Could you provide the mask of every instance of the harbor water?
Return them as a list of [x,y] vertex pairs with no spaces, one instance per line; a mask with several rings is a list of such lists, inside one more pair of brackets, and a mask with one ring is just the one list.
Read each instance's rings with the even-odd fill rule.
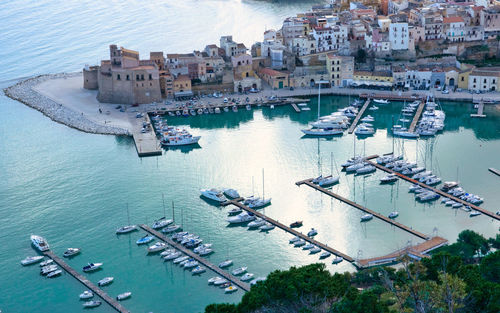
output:
[[[127,204],[132,224],[150,223],[163,215],[162,194],[165,199],[167,217],[172,217],[172,201],[175,205],[175,222],[213,244],[214,253],[207,258],[215,265],[229,257],[234,261],[234,268],[245,265],[257,278],[275,270],[317,262],[319,257],[287,244],[291,236],[278,229],[265,233],[226,225],[227,208],[220,208],[200,198],[200,188],[227,187],[237,189],[243,195],[257,194],[272,198],[272,204],[261,211],[286,225],[297,220],[304,220],[303,233],[313,227],[319,231],[316,239],[354,258],[375,257],[422,240],[376,219],[360,224],[361,212],[305,186],[297,187],[295,181],[337,171],[343,162],[354,154],[369,155],[396,151],[432,170],[444,180],[459,180],[464,189],[486,198],[481,207],[498,212],[500,180],[488,168],[500,168],[500,111],[494,106],[485,107],[485,119],[471,119],[472,104],[456,102],[441,102],[446,115],[444,132],[434,138],[418,140],[393,140],[389,130],[403,103],[394,102],[369,113],[375,117],[376,135],[360,140],[353,135],[323,139],[302,137],[301,130],[317,117],[315,97],[310,103],[311,110],[298,114],[290,107],[262,108],[186,118],[168,118],[169,124],[187,127],[193,134],[202,136],[198,147],[172,149],[157,157],[138,158],[131,138],[87,134],[53,122],[38,112],[2,95],[0,99],[0,256],[0,311],[5,312],[79,312],[82,308],[78,296],[85,288],[67,273],[53,280],[40,276],[38,265],[23,267],[19,263],[24,257],[37,254],[29,244],[29,234],[43,235],[59,256],[69,247],[82,248],[82,254],[66,261],[78,271],[88,262],[104,262],[103,270],[85,275],[94,283],[106,276],[114,276],[115,282],[102,288],[113,297],[126,291],[132,291],[132,298],[121,303],[132,312],[201,312],[207,304],[215,302],[239,302],[243,291],[228,295],[220,289],[208,286],[207,279],[217,275],[209,272],[196,276],[154,255],[147,256],[146,248],[135,243],[145,232],[139,231],[117,237],[115,229],[127,224]],[[195,1],[109,2],[32,2],[10,1],[0,4],[0,47],[0,87],[7,87],[20,78],[50,72],[75,71],[106,56],[107,44],[114,43],[141,51],[187,52],[218,40],[219,35],[231,34],[248,45],[261,38],[264,28],[278,27],[283,18],[310,7],[312,3],[289,4],[246,1]],[[409,184],[401,181],[393,185],[379,185],[379,178],[386,174],[378,171],[368,177],[340,174],[340,183],[332,188],[334,192],[385,215],[394,210],[399,211],[398,221],[426,234],[443,236],[453,242],[461,230],[472,229],[488,237],[496,234],[500,223],[484,216],[470,218],[468,213],[445,206],[439,202],[419,204],[408,191]],[[321,116],[349,104],[349,97],[321,96]],[[355,271],[354,266],[346,262],[332,266],[331,258],[324,260],[330,271]],[[114,312],[104,304],[94,312]],[[200,21],[193,7],[205,14]]]

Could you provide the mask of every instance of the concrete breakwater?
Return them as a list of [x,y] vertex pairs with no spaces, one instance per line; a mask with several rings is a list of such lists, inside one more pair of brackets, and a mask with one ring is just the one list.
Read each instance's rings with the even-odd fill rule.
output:
[[75,111],[70,108],[55,101],[35,90],[34,87],[45,81],[53,79],[65,79],[81,75],[81,73],[60,73],[52,74],[42,75],[20,81],[14,85],[3,89],[6,96],[23,103],[28,106],[39,111],[54,121],[79,130],[88,133],[112,135],[130,135],[129,131],[123,128],[104,125],[91,120],[81,113]]

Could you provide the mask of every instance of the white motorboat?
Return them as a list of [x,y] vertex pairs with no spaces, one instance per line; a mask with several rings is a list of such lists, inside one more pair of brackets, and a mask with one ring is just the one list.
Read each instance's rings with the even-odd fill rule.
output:
[[40,267],[44,267],[50,265],[54,262],[52,259],[47,259],[49,260],[46,260],[40,263]]
[[373,215],[371,214],[366,214],[361,217],[361,222],[370,221],[372,218],[373,220]]
[[205,256],[210,254],[214,252],[213,251],[211,248],[204,248],[206,249],[202,249],[199,253],[200,256]]
[[202,136],[193,136],[190,134],[181,134],[175,137],[164,138],[160,143],[164,146],[177,146],[188,145],[197,144]]
[[313,228],[307,233],[308,238],[309,237],[313,237],[318,234],[317,230]]
[[226,279],[218,277],[218,278],[214,280],[213,285],[215,286],[219,286],[228,282]]
[[82,299],[89,299],[93,297],[94,295],[92,291],[88,290],[85,291],[79,295],[79,298]]
[[400,214],[396,211],[391,212],[388,216],[389,218],[394,219],[398,217],[399,215]]
[[324,187],[333,185],[339,182],[339,176],[334,176],[330,175],[326,177],[323,177],[318,183],[319,186]]
[[389,100],[385,99],[373,99],[374,102],[380,104],[386,104],[390,103]]
[[196,275],[206,272],[206,269],[204,267],[200,266],[197,266],[191,270],[191,273],[194,275]]
[[195,259],[191,259],[186,263],[185,263],[183,267],[187,269],[193,268],[199,265],[198,261],[194,260]]
[[88,265],[84,266],[83,269],[84,272],[91,272],[96,270],[102,267],[103,263],[88,263]]
[[82,303],[83,307],[88,308],[97,307],[101,305],[103,303],[100,301],[92,300],[94,301],[89,301]]
[[337,264],[342,262],[343,260],[343,258],[339,256],[335,257],[332,261],[332,264]]
[[313,245],[309,243],[307,244],[303,246],[302,245],[302,250],[309,250],[314,248],[314,245]]
[[170,225],[162,229],[162,232],[165,233],[170,233],[175,232],[182,229],[182,226],[180,225]]
[[125,292],[120,294],[115,298],[120,301],[130,298],[132,294],[131,292]]
[[232,272],[232,274],[236,276],[241,275],[245,273],[246,273],[247,269],[247,267],[241,267],[234,269]]
[[242,212],[242,209],[238,207],[234,207],[228,211],[228,215],[234,215],[238,214]]
[[64,257],[69,257],[74,256],[80,253],[82,251],[78,248],[68,248],[63,254]]
[[31,234],[30,239],[32,243],[39,251],[43,252],[49,250],[49,245],[47,241],[42,237],[37,235],[32,235]]
[[236,224],[249,222],[255,220],[256,216],[251,213],[243,212],[235,216],[230,217],[226,220],[231,224]]
[[218,190],[214,188],[210,189],[204,189],[200,190],[202,196],[206,198],[220,203],[223,202],[227,201],[227,199],[220,190]]
[[296,236],[292,238],[289,240],[290,245],[291,244],[292,244],[296,242],[301,240],[302,239],[298,236]]
[[372,105],[372,106],[367,109],[373,111],[374,111],[379,109],[380,108],[375,105]]
[[364,162],[360,162],[351,165],[345,168],[346,173],[355,172],[359,169],[365,167],[365,163]]
[[339,128],[336,128],[327,127],[323,128],[314,128],[300,130],[306,135],[313,136],[330,136],[339,135],[343,134],[343,130]]
[[293,244],[295,248],[296,247],[300,247],[305,245],[306,243],[305,241],[301,239],[302,240],[297,241]]
[[237,291],[239,289],[235,286],[231,285],[232,286],[227,286],[229,287],[225,288],[225,293],[232,293]]
[[128,226],[123,226],[117,229],[116,232],[118,234],[122,234],[131,232],[137,230],[136,225],[126,225]]
[[322,253],[321,252],[320,259],[322,259],[330,257],[331,253],[327,251],[326,251]]
[[264,219],[258,218],[253,221],[252,221],[248,224],[248,228],[250,229],[255,228],[259,228],[259,227],[264,225],[267,222]]
[[266,223],[258,228],[262,231],[268,231],[274,229],[275,227],[274,225],[268,222],[266,222]]
[[482,212],[476,211],[471,211],[469,215],[470,217],[474,217],[482,214],[480,213]]
[[98,281],[98,286],[103,286],[108,285],[112,283],[114,279],[113,277],[106,277]]
[[231,266],[233,263],[233,261],[228,259],[229,260],[222,261],[224,262],[219,263],[219,268],[223,268]]
[[456,203],[452,205],[452,209],[453,208],[457,209],[463,206],[463,204],[461,203]]
[[240,197],[239,193],[234,189],[230,189],[231,188],[227,189],[224,189],[223,192],[226,196],[232,199],[235,199]]
[[53,271],[49,273],[48,273],[46,277],[49,278],[53,278],[58,276],[62,274],[62,270],[58,269],[54,271]]
[[304,107],[307,106],[307,103],[298,103],[297,105],[300,107]]
[[163,217],[153,222],[152,227],[153,229],[157,230],[167,226],[173,223],[173,220],[171,219],[166,219],[166,217]]
[[59,269],[57,265],[53,264],[55,265],[50,265],[43,267],[42,267],[40,271],[41,275],[48,275],[50,273],[55,271]]
[[363,136],[373,135],[375,133],[375,129],[373,128],[360,125],[356,128],[355,133],[356,135]]
[[459,184],[458,182],[450,181],[446,182],[444,182],[442,188],[441,186],[441,190],[447,192],[452,189],[457,188]]
[[167,244],[163,242],[156,242],[156,243],[148,247],[148,253],[152,253],[157,252],[163,250],[167,247]]
[[194,248],[193,252],[198,253],[203,250],[212,247],[212,244],[210,243],[204,243],[206,244],[202,244],[195,248]]
[[246,110],[249,110],[247,111],[251,110],[251,105],[249,104],[246,105]]
[[44,259],[44,256],[34,256],[30,257],[27,257],[21,261],[21,264],[24,266],[40,262]]
[[441,196],[436,193],[430,191],[417,195],[417,197],[418,199],[423,202],[428,201],[435,200],[439,198]]
[[251,287],[252,286],[255,285],[260,282],[263,281],[265,281],[266,278],[264,277],[258,277],[256,278],[250,282]]
[[175,264],[179,264],[180,263],[188,260],[189,258],[189,256],[182,256],[180,257],[179,257],[175,259],[174,259],[173,263]]
[[315,254],[321,252],[321,248],[320,248],[316,246],[313,247],[313,248],[309,250],[309,254]]
[[390,174],[380,179],[380,181],[382,184],[386,183],[390,183],[394,182],[398,180],[398,176],[395,174]]
[[167,249],[165,250],[160,253],[160,257],[164,257],[177,251],[176,249]]
[[136,241],[137,246],[138,245],[147,244],[154,240],[154,237],[149,235],[146,235],[142,237]]
[[368,115],[362,118],[361,119],[362,122],[374,122],[375,118],[370,115]]
[[219,107],[217,107],[214,109],[214,113],[219,114],[221,113],[221,111]]
[[270,204],[271,202],[271,198],[264,199],[258,198],[253,198],[253,200],[248,202],[247,204],[248,206],[249,207],[253,209],[258,209],[266,206]]
[[403,130],[394,130],[393,133],[394,136],[402,137],[404,138],[408,138],[412,139],[420,137],[419,136],[419,134]]
[[163,257],[165,258],[162,258],[166,261],[167,261],[179,258],[182,255],[181,252],[177,252],[179,251],[175,252],[169,254]]
[[253,279],[254,275],[253,273],[246,273],[239,279],[242,281],[247,281]]
[[208,284],[210,285],[214,284],[215,281],[223,279],[220,277],[210,277],[212,278],[208,279]]
[[367,165],[365,166],[360,168],[356,170],[356,174],[358,175],[362,175],[374,172],[376,171],[376,167],[372,165]]

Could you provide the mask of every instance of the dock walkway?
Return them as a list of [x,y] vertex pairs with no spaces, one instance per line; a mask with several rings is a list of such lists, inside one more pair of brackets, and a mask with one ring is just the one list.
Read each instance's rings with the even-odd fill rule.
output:
[[408,131],[412,133],[415,131],[415,128],[419,120],[426,103],[425,101],[421,101],[414,116],[409,128]]
[[[162,149],[153,129],[149,115],[150,114],[145,114],[143,119],[136,118],[131,116],[129,117],[132,125],[132,134],[135,144],[137,152],[139,157],[153,156],[162,154]],[[151,126],[149,132],[142,133],[142,121],[148,122]]]
[[182,245],[165,236],[161,233],[157,231],[150,228],[149,226],[143,224],[139,225],[142,229],[161,240],[167,243],[176,249],[180,251],[186,255],[194,259],[219,275],[223,277],[245,291],[250,291],[250,286],[224,270],[213,264],[206,259],[193,252],[192,250],[188,249]]
[[301,111],[301,110],[297,105],[296,103],[292,102],[291,101],[291,105],[296,112],[296,113],[300,113]]
[[357,260],[355,266],[359,268],[365,268],[382,265],[391,264],[398,262],[403,256],[407,255],[418,260],[424,258],[428,258],[430,257],[427,253],[435,249],[447,244],[447,240],[441,237],[434,237],[426,241],[416,245],[403,248],[383,256],[365,259]]
[[348,130],[348,133],[351,134],[353,133],[360,119],[369,105],[371,101],[371,100],[369,97],[365,102],[361,109],[359,111],[356,117]]
[[118,312],[129,313],[129,311],[122,306],[118,301],[112,298],[106,293],[101,289],[75,270],[60,258],[51,251],[49,250],[42,253],[50,258],[62,268],[71,275],[79,281],[95,294],[102,299]]
[[470,114],[470,117],[478,117],[483,118],[487,116],[484,113],[484,102],[481,100],[478,105],[478,110],[477,114]]
[[246,206],[240,202],[244,198],[238,198],[236,199],[230,200],[221,204],[224,206],[230,205],[234,205],[263,219],[279,228],[312,244],[317,246],[322,249],[329,252],[334,255],[342,257],[345,260],[349,262],[354,262],[354,259],[347,255],[334,249],[303,234],[263,214]]
[[427,185],[411,178],[398,172],[396,172],[386,167],[375,162],[371,161],[367,159],[366,161],[376,167],[388,173],[392,173],[405,180],[413,184],[417,184],[422,187],[438,194],[441,196],[448,198],[454,201],[462,204],[465,206],[470,206],[474,210],[478,211],[493,218],[493,219],[500,220],[500,216],[499,216],[492,212],[472,204],[468,202],[447,193],[433,187]]
[[341,201],[366,213],[372,214],[375,217],[392,225],[397,227],[418,237],[422,239],[426,240],[430,237],[426,235],[396,221],[376,212],[362,206],[331,191],[313,183],[312,182],[312,178],[296,182],[297,187],[304,184],[323,193],[328,195]]
[[492,173],[497,175],[500,176],[500,170],[498,170],[494,168],[489,168],[488,170]]

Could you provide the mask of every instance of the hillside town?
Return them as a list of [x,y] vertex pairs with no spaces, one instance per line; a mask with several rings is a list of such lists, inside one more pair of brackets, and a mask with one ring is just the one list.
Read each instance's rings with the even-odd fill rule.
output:
[[229,36],[222,36],[218,44],[207,45],[203,50],[185,54],[177,53],[150,52],[149,59],[140,59],[138,52],[110,44],[110,60],[103,60],[99,66],[84,66],[84,89],[97,89],[99,102],[134,104],[158,102],[165,98],[180,100],[214,92],[235,93],[257,92],[263,89],[279,89],[312,88],[321,83],[324,87],[365,88],[392,90],[438,90],[444,93],[456,91],[468,91],[472,93],[494,92],[500,88],[500,66],[496,67],[500,56],[500,2],[483,0],[468,2],[416,0],[362,0],[358,2],[347,0],[338,0],[326,5],[313,7],[310,11],[286,18],[279,30],[268,29],[264,32],[262,41],[248,47]]

